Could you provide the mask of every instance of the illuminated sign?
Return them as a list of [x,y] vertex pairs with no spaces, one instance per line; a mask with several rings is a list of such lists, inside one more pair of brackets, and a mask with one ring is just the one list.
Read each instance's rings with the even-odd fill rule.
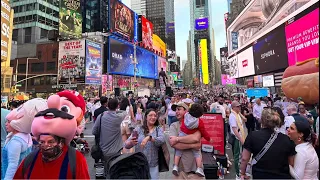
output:
[[201,19],[196,19],[195,22],[195,29],[198,30],[203,30],[208,29],[209,25],[209,21],[208,18],[199,18]]
[[208,61],[208,54],[207,43],[207,39],[202,39],[200,40],[201,54],[201,60],[202,70],[202,74],[203,84],[209,84],[209,78]]

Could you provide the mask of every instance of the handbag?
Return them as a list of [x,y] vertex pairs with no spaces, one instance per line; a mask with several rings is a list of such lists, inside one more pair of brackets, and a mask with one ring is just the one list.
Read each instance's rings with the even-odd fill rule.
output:
[[234,135],[231,133],[229,134],[228,143],[233,146],[236,138],[235,135]]
[[[158,160],[159,168],[159,172],[165,172],[169,171],[170,157],[170,155],[166,142],[165,143],[161,145],[158,149]],[[158,126],[156,129],[156,137],[158,137]]]
[[249,162],[246,168],[246,173],[252,175],[252,169],[253,165],[257,164],[257,162],[261,159],[271,146],[276,139],[278,135],[278,132],[274,132],[271,136],[267,142],[257,155],[253,158],[252,159],[250,163]]
[[100,117],[100,121],[99,125],[100,124],[98,132],[99,136],[98,139],[96,136],[95,139],[95,145],[92,146],[91,151],[91,155],[93,159],[98,160],[102,159],[103,155],[103,153],[100,147],[99,142],[100,144],[101,128],[101,122],[103,114],[101,114]]

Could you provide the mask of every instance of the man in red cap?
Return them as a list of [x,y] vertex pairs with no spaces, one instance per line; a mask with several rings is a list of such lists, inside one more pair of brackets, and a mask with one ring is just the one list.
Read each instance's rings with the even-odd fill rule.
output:
[[76,91],[65,90],[49,97],[47,103],[49,108],[40,112],[36,115],[31,128],[32,133],[37,139],[40,146],[39,150],[32,153],[23,160],[18,169],[13,179],[90,179],[87,165],[85,157],[80,152],[69,146],[70,143],[73,138],[80,123],[82,121],[85,110],[85,102],[82,96]]

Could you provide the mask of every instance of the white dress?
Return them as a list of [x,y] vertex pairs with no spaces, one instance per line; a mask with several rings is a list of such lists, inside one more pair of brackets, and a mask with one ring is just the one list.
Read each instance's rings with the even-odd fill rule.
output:
[[319,160],[317,156],[317,154],[314,148],[311,144],[312,143],[305,142],[307,143],[303,143],[296,146],[295,149],[297,153],[295,156],[294,161],[294,167],[290,166],[290,172],[291,176],[295,179],[307,179],[309,180],[314,179],[318,179],[317,174],[317,173],[319,169]]

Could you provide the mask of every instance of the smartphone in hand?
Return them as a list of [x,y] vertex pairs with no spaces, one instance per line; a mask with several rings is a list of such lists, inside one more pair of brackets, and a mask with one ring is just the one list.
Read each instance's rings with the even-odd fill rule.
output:
[[138,137],[138,132],[135,130],[133,130],[132,135],[132,137],[137,139]]

